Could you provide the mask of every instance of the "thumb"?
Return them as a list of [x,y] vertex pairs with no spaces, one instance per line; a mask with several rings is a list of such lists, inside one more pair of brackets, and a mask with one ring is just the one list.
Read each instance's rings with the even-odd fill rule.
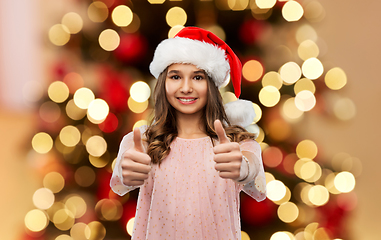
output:
[[218,137],[218,139],[220,143],[221,144],[225,143],[229,143],[230,142],[227,136],[226,135],[225,131],[220,120],[215,120],[214,125],[215,130]]
[[136,127],[133,131],[133,135],[134,147],[136,151],[140,152],[144,152],[143,143],[142,144],[140,129]]

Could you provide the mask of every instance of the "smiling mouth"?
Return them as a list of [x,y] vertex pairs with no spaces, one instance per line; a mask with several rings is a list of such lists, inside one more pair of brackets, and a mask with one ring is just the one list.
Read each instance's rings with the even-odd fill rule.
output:
[[195,103],[198,98],[184,98],[178,97],[180,98],[177,98],[180,103],[185,104],[191,104]]

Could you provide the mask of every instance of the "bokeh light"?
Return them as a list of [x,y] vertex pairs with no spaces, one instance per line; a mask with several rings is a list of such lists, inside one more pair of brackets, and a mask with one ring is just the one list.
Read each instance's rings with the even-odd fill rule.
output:
[[229,8],[234,11],[241,11],[245,10],[248,6],[249,4],[249,0],[227,0]]
[[30,211],[25,215],[24,222],[27,229],[33,232],[39,232],[45,229],[47,226],[49,222],[48,218],[46,214],[46,213],[41,210],[37,209],[35,209]]
[[148,124],[147,120],[140,120],[136,122],[133,126],[132,130],[136,128],[139,128],[140,127]]
[[180,31],[185,27],[182,25],[177,25],[173,27],[168,31],[168,38],[172,38]]
[[33,138],[32,139],[32,148],[37,152],[43,154],[48,152],[52,149],[53,145],[53,140],[49,134],[42,132],[35,134]]
[[98,42],[99,40],[99,45],[106,51],[112,51],[116,49],[119,46],[120,42],[120,37],[118,33],[115,30],[111,29],[105,29],[107,30],[103,30],[99,36]]
[[84,88],[81,88],[76,91],[75,92],[73,97],[74,101],[74,102],[79,108],[83,109],[87,109],[89,105],[95,98],[95,96],[93,92],[88,88],[82,87]]
[[344,171],[337,174],[334,180],[334,184],[337,190],[341,191],[339,192],[347,193],[352,191],[355,187],[356,181],[352,173],[345,171]]
[[309,92],[315,93],[316,89],[315,85],[312,80],[311,80],[307,78],[302,78],[295,83],[294,88],[294,92],[296,95],[300,92],[304,90],[311,91]]
[[171,7],[173,8],[169,9],[166,15],[166,21],[169,26],[172,27],[179,25],[181,26],[185,25],[185,24],[187,20],[187,14],[184,9],[183,9],[180,7]]
[[145,111],[148,107],[149,103],[148,100],[147,100],[143,102],[137,102],[131,97],[129,97],[128,102],[128,106],[131,111],[135,113],[141,113]]
[[62,21],[61,20],[62,25],[66,26],[69,31],[71,34],[75,34],[82,30],[83,25],[83,21],[80,15],[71,11],[63,16]]
[[340,98],[342,99],[338,99],[334,104],[333,109],[335,116],[339,119],[344,121],[349,120],[354,118],[356,114],[356,107],[352,100],[348,98]]
[[129,25],[132,21],[134,16],[132,11],[128,6],[122,5],[118,5],[120,6],[115,7],[112,13],[112,19],[115,24],[116,25],[120,27],[125,27]]
[[65,203],[66,208],[72,212],[75,218],[80,218],[84,215],[85,215],[87,209],[87,205],[85,201],[81,196],[77,195],[73,194],[75,195],[69,195]]
[[70,99],[67,104],[65,109],[66,111],[67,116],[74,120],[79,120],[85,117],[87,112],[85,109],[82,109],[78,107],[73,99]]
[[269,9],[275,6],[276,2],[276,0],[255,0],[255,4],[259,7],[257,8],[264,9]]
[[304,112],[309,111],[315,107],[316,103],[316,99],[313,93],[307,90],[303,90],[296,94],[294,101],[295,101],[295,105],[299,110],[304,111]]
[[130,95],[133,100],[137,102],[143,102],[147,101],[150,96],[151,92],[150,88],[148,84],[142,81],[137,81],[131,86],[130,91]]
[[268,86],[273,86],[279,89],[281,88],[283,84],[282,85],[282,80],[279,73],[278,73],[274,71],[270,71],[265,74],[262,79],[262,85],[263,87]]
[[311,25],[307,24],[302,24],[297,30],[296,35],[296,39],[299,44],[307,40],[311,40],[315,42],[319,39],[318,38],[316,31]]
[[307,140],[309,139],[299,142],[296,148],[296,153],[299,158],[306,158],[313,159],[317,156],[318,150],[317,145],[311,140]]
[[294,83],[299,80],[302,74],[302,72],[298,64],[294,62],[289,62],[287,63],[286,63],[280,68],[279,73],[281,78],[285,83],[289,85]]
[[282,182],[278,180],[274,180],[267,183],[267,196],[270,200],[274,201],[278,201],[280,200],[285,196],[286,192],[286,188],[283,182]]
[[65,25],[61,24],[55,24],[57,25],[53,25],[49,30],[49,39],[51,42],[53,44],[57,46],[62,46],[69,42],[70,38],[70,31]]
[[290,223],[295,221],[298,217],[299,213],[299,210],[296,204],[291,202],[287,202],[282,204],[278,207],[277,213],[279,218],[279,219],[286,223]]
[[86,230],[87,231],[91,234],[88,235],[88,239],[93,240],[102,240],[105,238],[106,234],[106,230],[103,224],[97,221],[92,221],[94,222],[91,222],[87,225]]
[[89,104],[88,108],[87,115],[90,121],[96,124],[98,124],[104,121],[106,118],[109,112],[109,107],[107,103],[107,102],[102,99],[95,99]]
[[276,105],[279,101],[280,99],[280,95],[281,95],[279,91],[276,87],[272,86],[266,86],[261,89],[259,93],[259,100],[261,103],[262,104],[267,107],[272,107]]
[[94,22],[104,22],[107,18],[109,13],[107,5],[101,1],[95,1],[89,5],[87,12],[89,19]]
[[44,210],[49,208],[53,205],[55,198],[54,194],[53,193],[50,189],[45,188],[41,188],[37,190],[36,190],[34,194],[33,195],[33,202],[36,207]]
[[344,87],[347,83],[347,77],[344,71],[340,68],[336,67],[337,68],[333,68],[328,71],[325,76],[325,83],[327,86],[329,88],[333,90],[338,90]]
[[320,185],[315,185],[310,188],[308,193],[308,197],[311,203],[317,206],[321,206],[324,205],[328,202],[329,198],[329,193],[327,189],[324,186]]
[[299,45],[298,50],[298,55],[302,60],[306,60],[310,58],[315,58],[319,56],[320,51],[318,45],[313,41],[309,39],[304,41]]
[[281,114],[285,119],[286,120],[290,122],[297,122],[302,119],[303,115],[304,112],[297,108],[295,104],[295,98],[289,98],[285,101],[284,101]]
[[57,193],[61,191],[64,187],[65,183],[65,179],[64,178],[60,173],[56,172],[50,172],[46,174],[43,180],[43,186],[48,189],[50,189],[53,193]]
[[61,143],[68,147],[73,147],[79,143],[81,136],[80,131],[76,127],[69,125],[68,125],[61,129],[59,136]]
[[306,60],[305,60],[303,64],[302,65],[302,72],[304,76],[308,78],[313,80],[319,78],[323,73],[324,72],[324,68],[321,62],[321,61],[316,58],[310,58]]
[[52,83],[51,83],[48,88],[48,93],[49,97],[53,102],[60,103],[64,102],[69,96],[69,89],[66,84],[61,81],[56,81]]
[[131,236],[132,236],[133,230],[134,225],[135,217],[132,217],[132,218],[128,220],[126,227],[127,233]]
[[250,82],[254,82],[259,80],[261,77],[264,71],[262,64],[259,61],[255,60],[249,60],[243,65],[242,72],[243,77]]
[[263,161],[266,166],[271,167],[273,168],[278,166],[282,161],[283,157],[282,151],[277,147],[268,147],[270,148],[266,148],[263,152]]
[[107,148],[107,143],[103,137],[95,135],[89,138],[86,143],[86,149],[89,154],[96,157],[100,157],[101,156],[106,152]]
[[303,15],[304,11],[302,6],[297,2],[292,0],[290,0],[285,3],[282,9],[282,14],[285,20],[291,22],[300,20]]
[[274,233],[271,237],[270,240],[293,240],[293,239],[289,237],[289,235],[285,232],[278,232]]

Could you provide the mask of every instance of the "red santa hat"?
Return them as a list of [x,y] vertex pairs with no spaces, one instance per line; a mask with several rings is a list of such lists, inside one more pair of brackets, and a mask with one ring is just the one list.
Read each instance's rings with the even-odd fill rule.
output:
[[[232,82],[236,98],[240,97],[241,89],[242,65],[238,57],[226,43],[214,34],[206,30],[195,27],[185,27],[172,38],[163,40],[157,47],[155,51],[154,56],[149,68],[152,75],[156,78],[169,66],[174,63],[186,63],[195,65],[197,68],[202,69],[211,77],[218,88],[226,85],[229,80],[229,75]],[[231,123],[243,126],[248,126],[253,120],[255,116],[254,110],[250,101],[238,100],[230,103],[228,108],[225,104],[226,112]],[[248,106],[253,111],[247,111]],[[242,113],[239,109],[243,109]]]

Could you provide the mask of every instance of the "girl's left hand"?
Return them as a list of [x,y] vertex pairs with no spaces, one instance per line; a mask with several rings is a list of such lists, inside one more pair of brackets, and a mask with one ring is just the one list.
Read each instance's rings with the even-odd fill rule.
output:
[[236,142],[231,142],[226,135],[225,131],[220,120],[216,120],[214,123],[215,130],[217,134],[219,142],[213,149],[215,155],[213,160],[216,162],[215,169],[219,172],[219,176],[222,178],[236,180],[240,177],[240,170],[243,156],[240,150],[240,145]]

